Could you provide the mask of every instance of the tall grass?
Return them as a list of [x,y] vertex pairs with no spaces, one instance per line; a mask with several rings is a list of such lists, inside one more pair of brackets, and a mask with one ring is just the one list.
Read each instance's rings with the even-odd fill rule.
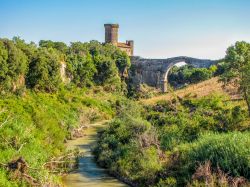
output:
[[[184,177],[190,178],[193,173],[200,163],[202,164],[208,161],[211,162],[212,168],[216,169],[219,168],[224,172],[231,176],[236,177],[242,176],[249,180],[250,178],[250,132],[231,132],[227,133],[219,134],[214,133],[210,133],[202,135],[198,140],[192,143],[188,143],[180,146],[176,148],[174,154],[180,154],[179,166],[179,170],[182,171],[179,175],[183,175],[180,177],[186,178]],[[189,175],[185,177],[184,175]]]

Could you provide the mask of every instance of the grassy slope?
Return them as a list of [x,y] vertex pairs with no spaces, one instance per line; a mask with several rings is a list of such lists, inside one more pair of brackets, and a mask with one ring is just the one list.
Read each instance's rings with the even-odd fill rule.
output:
[[[149,99],[140,100],[138,104],[145,104],[146,110],[142,110],[143,116],[136,108],[136,104],[121,111],[121,115],[111,122],[109,128],[102,133],[96,150],[97,160],[101,165],[106,167],[112,172],[124,179],[140,186],[147,186],[159,182],[157,186],[183,186],[190,182],[198,163],[210,160],[214,168],[220,167],[226,173],[232,174],[234,172],[233,176],[243,176],[249,180],[249,169],[250,165],[248,160],[249,154],[249,150],[246,146],[249,141],[249,132],[243,132],[241,133],[236,131],[248,131],[249,125],[244,101],[234,100],[240,97],[235,93],[236,89],[232,87],[223,88],[221,83],[218,82],[218,78],[214,78],[197,84],[191,85],[183,89]],[[169,100],[177,96],[182,97],[178,102],[156,102],[164,100]],[[239,137],[238,142],[234,141],[227,141],[233,137]],[[201,179],[199,186],[206,186]],[[140,127],[145,126],[150,127],[144,129]],[[244,164],[237,162],[242,160]],[[215,171],[211,175],[217,175]],[[191,97],[182,98],[189,95]]]
[[148,105],[154,104],[159,101],[162,100],[169,100],[176,96],[183,97],[192,94],[192,95],[196,95],[197,97],[201,97],[216,93],[220,94],[223,93],[229,95],[233,99],[237,99],[238,97],[238,95],[236,93],[236,89],[232,87],[223,88],[223,84],[220,82],[218,82],[218,78],[216,77],[197,84],[190,85],[182,89],[173,92],[168,93],[158,96],[149,99],[145,99],[141,100],[141,103]]

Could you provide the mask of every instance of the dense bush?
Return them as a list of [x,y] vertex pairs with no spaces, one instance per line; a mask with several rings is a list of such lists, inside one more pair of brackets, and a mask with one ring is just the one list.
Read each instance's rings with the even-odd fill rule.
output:
[[100,136],[98,144],[95,149],[95,153],[97,160],[100,165],[108,168],[110,172],[116,175],[119,175],[122,179],[130,181],[140,186],[147,186],[154,183],[158,173],[161,169],[162,166],[159,157],[159,147],[156,133],[154,128],[146,121],[140,118],[140,113],[138,113],[139,110],[134,103],[132,106],[125,106],[117,102],[118,108],[118,118],[116,118],[110,123],[108,128],[104,131],[100,133]]
[[179,102],[175,101],[169,102],[160,102],[155,106],[151,107],[147,107],[146,119],[150,121],[154,125],[161,129],[160,131],[160,135],[163,149],[171,149],[182,142],[191,141],[195,140],[201,132],[207,131],[222,132],[227,132],[237,130],[241,131],[250,127],[243,122],[247,119],[247,112],[239,106],[231,104],[225,103],[222,101],[227,99],[221,96],[213,96],[209,95],[211,96],[200,99],[184,99]]

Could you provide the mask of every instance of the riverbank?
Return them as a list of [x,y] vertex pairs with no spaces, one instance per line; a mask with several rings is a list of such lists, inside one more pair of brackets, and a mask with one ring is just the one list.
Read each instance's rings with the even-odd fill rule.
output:
[[[68,157],[65,161],[63,156],[71,154],[65,148],[64,142],[78,135],[78,131],[85,124],[93,123],[93,121],[97,121],[105,119],[111,119],[115,114],[115,103],[121,96],[94,89],[92,90],[87,90],[75,88],[60,89],[57,93],[45,93],[35,92],[27,90],[24,95],[20,96],[13,94],[5,95],[0,97],[0,130],[1,134],[0,139],[0,164],[0,186],[29,186],[34,183],[37,185],[44,186],[48,185],[61,186],[61,173],[64,173],[67,168],[65,162],[68,162]],[[19,159],[24,160],[25,170],[18,168],[8,168],[9,164],[17,161]]]
[[77,147],[83,156],[79,158],[78,168],[64,177],[63,178],[63,184],[67,187],[76,187],[81,186],[96,187],[100,186],[105,187],[123,187],[128,186],[115,178],[109,175],[106,170],[98,166],[94,159],[94,157],[92,154],[92,149],[96,142],[98,137],[97,136],[98,131],[103,127],[106,121],[102,121],[89,125],[84,131],[83,137],[71,140],[66,143],[67,149],[71,150]]

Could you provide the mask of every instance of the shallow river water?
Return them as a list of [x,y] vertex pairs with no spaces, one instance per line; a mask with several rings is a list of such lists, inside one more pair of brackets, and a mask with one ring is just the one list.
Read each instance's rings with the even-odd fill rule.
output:
[[103,122],[102,122],[94,124],[90,125],[90,127],[85,130],[84,131],[84,136],[81,138],[76,138],[78,139],[68,141],[67,146],[68,149],[73,149],[77,147],[79,148],[79,149],[83,154],[83,155],[79,160],[79,168],[67,175],[63,178],[63,182],[66,187],[85,187],[83,186],[90,187],[123,187],[128,186],[108,174],[105,169],[101,168],[96,164],[94,160],[94,156],[92,155],[91,150],[94,144],[96,143],[97,139],[97,135],[98,129],[102,128],[103,124]]

